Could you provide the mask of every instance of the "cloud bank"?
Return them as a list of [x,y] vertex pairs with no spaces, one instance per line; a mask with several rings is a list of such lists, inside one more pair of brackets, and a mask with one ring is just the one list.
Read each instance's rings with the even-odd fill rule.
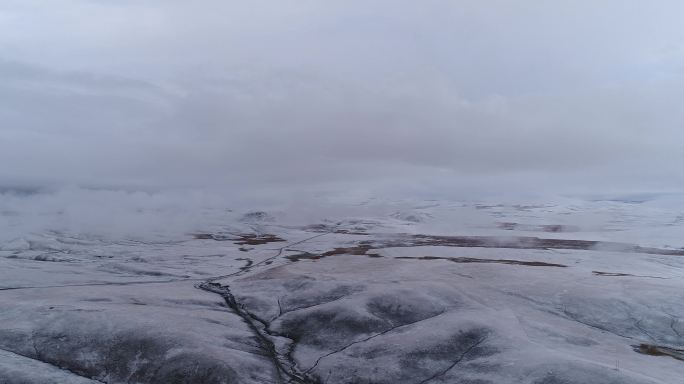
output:
[[207,1],[200,4],[178,1],[67,1],[56,4],[25,0],[2,2],[0,16],[0,185],[75,185],[141,188],[287,188],[396,186],[406,191],[526,192],[669,191],[682,189],[684,174],[681,170],[684,114],[679,104],[684,98],[684,29],[679,21],[684,5],[675,1],[642,2],[444,1],[407,2],[401,1],[257,1],[251,2]]

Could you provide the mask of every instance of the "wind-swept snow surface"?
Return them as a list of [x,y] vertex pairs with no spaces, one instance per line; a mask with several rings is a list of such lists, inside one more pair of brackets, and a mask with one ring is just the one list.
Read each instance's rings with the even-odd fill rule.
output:
[[[325,209],[312,206],[247,210],[226,207],[201,210],[189,226],[137,236],[125,231],[108,236],[98,228],[71,226],[39,227],[26,225],[37,217],[48,223],[58,223],[64,212],[2,211],[7,222],[0,248],[0,383],[377,383],[678,384],[684,376],[684,213],[658,202],[566,200],[562,203],[507,204],[401,201],[330,205]],[[162,204],[152,212],[130,211],[146,217],[169,215]]]

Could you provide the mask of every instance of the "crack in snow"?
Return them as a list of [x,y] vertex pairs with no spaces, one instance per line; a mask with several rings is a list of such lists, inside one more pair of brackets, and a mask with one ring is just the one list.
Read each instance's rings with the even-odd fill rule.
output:
[[419,384],[424,384],[435,379],[444,375],[447,373],[457,365],[474,349],[480,345],[488,339],[488,336],[484,335],[486,336],[481,337],[477,342],[472,345],[465,351],[460,355],[458,359],[453,362],[450,366],[445,369],[418,383]]
[[334,354],[339,353],[349,348],[354,345],[365,342],[388,333],[399,328],[408,326],[427,320],[440,316],[447,311],[443,311],[437,314],[423,319],[408,323],[394,326],[386,330],[363,339],[355,341],[340,348],[332,352],[326,354],[319,357],[311,367],[305,371],[305,375],[309,373],[317,367],[321,360]]

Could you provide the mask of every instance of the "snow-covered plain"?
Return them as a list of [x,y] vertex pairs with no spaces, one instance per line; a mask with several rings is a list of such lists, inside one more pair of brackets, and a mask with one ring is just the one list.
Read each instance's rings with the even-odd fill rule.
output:
[[[78,208],[54,209],[60,203],[45,197],[2,195],[3,234],[0,238],[0,383],[385,383],[684,384],[684,209],[677,198],[646,199],[642,201],[572,199],[527,203],[420,201],[332,201],[249,208],[216,205],[215,200],[178,209],[175,201],[127,194],[123,206],[110,206],[85,195]],[[103,213],[113,217],[109,225],[102,224]],[[105,201],[119,197],[105,194]]]

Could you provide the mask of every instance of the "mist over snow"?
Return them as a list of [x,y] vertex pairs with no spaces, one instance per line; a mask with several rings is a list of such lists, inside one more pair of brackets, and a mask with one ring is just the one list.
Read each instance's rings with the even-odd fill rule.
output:
[[[181,1],[63,1],[58,4],[21,0],[0,3],[0,198],[3,239],[21,238],[22,234],[55,231],[113,237],[175,237],[219,223],[233,223],[249,210],[279,211],[293,223],[311,223],[326,217],[402,217],[426,199],[456,202],[586,204],[596,200],[668,201],[676,207],[684,178],[681,170],[684,115],[678,103],[684,98],[684,32],[678,16],[684,6],[672,0],[648,4],[614,1],[549,4],[539,1],[367,1],[257,1],[248,3],[209,0],[197,5]],[[447,219],[432,218],[431,226],[463,230],[466,222],[494,226],[493,218],[462,212]],[[589,227],[602,227],[603,219],[595,217],[580,220]]]

